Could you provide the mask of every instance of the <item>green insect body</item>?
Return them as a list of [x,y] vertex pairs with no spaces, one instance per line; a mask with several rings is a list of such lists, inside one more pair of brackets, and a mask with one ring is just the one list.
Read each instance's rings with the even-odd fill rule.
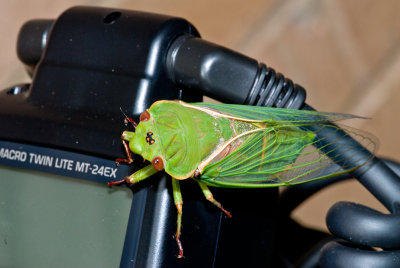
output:
[[[340,129],[328,122],[356,117],[351,115],[332,113],[324,113],[242,105],[199,103],[188,104],[180,101],[158,101],[142,114],[134,132],[124,131],[122,138],[128,157],[127,159],[117,159],[117,163],[122,162],[132,163],[131,152],[140,155],[152,164],[136,172],[123,180],[108,184],[117,184],[123,182],[136,183],[147,178],[157,172],[163,170],[171,176],[175,203],[178,211],[176,239],[179,249],[179,257],[183,257],[183,251],[180,239],[180,232],[182,216],[182,198],[178,180],[193,178],[198,182],[206,198],[222,210],[230,217],[230,213],[223,208],[219,202],[215,200],[207,186],[239,188],[256,188],[292,185],[329,177],[350,171],[351,168],[346,169],[346,164],[341,162],[341,168],[317,148],[316,144],[321,141],[315,132],[309,131],[306,127],[311,125]],[[351,129],[371,151],[375,150],[374,139],[365,134]],[[331,149],[329,155],[335,155],[335,150]],[[330,175],[326,175],[326,170],[330,170]],[[364,159],[359,166],[366,164]]]

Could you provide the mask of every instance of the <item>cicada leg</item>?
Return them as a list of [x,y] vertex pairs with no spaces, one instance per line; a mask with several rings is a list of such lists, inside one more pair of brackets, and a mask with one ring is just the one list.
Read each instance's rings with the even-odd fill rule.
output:
[[124,178],[124,179],[116,181],[110,182],[108,182],[108,186],[119,184],[124,182],[128,183],[133,184],[146,179],[151,176],[158,172],[152,165],[149,165],[137,171],[131,175]]
[[225,210],[221,204],[221,203],[214,199],[213,195],[206,184],[202,182],[198,181],[198,183],[203,193],[207,200],[208,200],[218,207],[220,209],[230,218],[232,217],[231,213],[229,211]]
[[124,116],[125,117],[124,120],[125,125],[128,125],[126,124],[131,123],[135,129],[137,126],[137,124],[132,118],[128,117],[122,109],[120,106],[120,110]]
[[174,202],[177,209],[177,229],[175,237],[179,250],[179,253],[178,258],[182,258],[183,256],[183,248],[180,239],[181,230],[182,216],[182,211],[183,201],[181,192],[180,187],[179,180],[172,178],[172,182],[173,192]]
[[126,125],[129,123],[131,123],[133,126],[134,127],[136,128],[137,127],[137,123],[131,118],[129,117],[125,117],[124,121]]
[[128,140],[127,142],[125,139],[126,133],[125,130],[121,136],[121,140],[123,144],[127,158],[117,158],[115,161],[118,166],[121,162],[122,162],[130,164],[133,162],[132,154],[129,148]]

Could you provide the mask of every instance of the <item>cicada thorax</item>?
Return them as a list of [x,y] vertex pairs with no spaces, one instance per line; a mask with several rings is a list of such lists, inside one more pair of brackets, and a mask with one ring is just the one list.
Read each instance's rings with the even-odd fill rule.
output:
[[[161,158],[165,160],[164,167],[166,172],[178,179],[185,179],[193,176],[198,175],[198,168],[201,163],[213,155],[216,159],[224,157],[240,145],[243,139],[238,139],[226,146],[223,146],[236,136],[244,132],[257,128],[257,127],[250,123],[234,120],[219,116],[214,116],[206,112],[184,106],[178,102],[164,101],[160,101],[152,105],[148,111],[152,119],[154,128],[154,132],[157,132],[157,137],[162,154]],[[152,137],[145,137],[150,143]]]
[[161,158],[165,160],[164,167],[166,172],[175,178],[180,179],[185,179],[191,177],[204,156],[221,141],[222,134],[215,131],[213,124],[213,120],[199,111],[192,111],[176,102],[162,101],[154,104],[150,107],[149,112],[153,122],[154,130],[157,134],[159,145],[161,148]]

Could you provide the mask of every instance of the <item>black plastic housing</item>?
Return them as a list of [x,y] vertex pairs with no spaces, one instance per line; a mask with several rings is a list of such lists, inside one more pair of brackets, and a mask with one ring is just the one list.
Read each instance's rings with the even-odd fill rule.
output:
[[[125,127],[120,109],[135,119],[157,99],[182,99],[189,102],[201,100],[201,91],[183,90],[167,77],[166,56],[171,44],[181,35],[199,36],[197,30],[184,19],[142,12],[90,7],[75,7],[65,11],[56,21],[29,21],[21,30],[18,42],[18,55],[32,73],[32,83],[14,86],[0,91],[0,139],[75,152],[111,160],[125,156],[120,137]],[[173,203],[169,177],[161,173],[148,181],[133,187],[134,194],[124,249],[121,260],[121,267],[222,267],[229,265],[254,266],[268,266],[273,261],[277,212],[278,193],[277,188],[259,191],[214,189],[214,195],[233,215],[233,219],[225,219],[219,210],[206,200],[194,181],[184,181],[181,186],[184,198],[182,240],[186,259],[176,259],[178,250],[173,235],[176,229],[176,210]],[[134,170],[143,167],[140,160],[131,165]],[[28,29],[37,29],[36,35]]]
[[[124,127],[121,123],[123,118],[120,107],[131,116],[137,116],[157,99],[175,99],[183,97],[181,91],[168,79],[164,68],[166,51],[172,41],[180,34],[187,33],[198,35],[194,27],[185,20],[166,16],[132,11],[125,11],[111,22],[106,19],[120,11],[90,7],[79,7],[67,10],[54,22],[48,34],[46,47],[37,64],[29,90],[20,95],[8,95],[0,100],[2,109],[15,112],[2,118],[9,126],[6,133],[2,133],[3,138],[49,145],[100,155],[110,158],[121,153],[119,137]],[[34,37],[24,35],[31,26],[42,22],[30,21],[22,29],[18,43],[19,49],[31,43],[32,49],[19,50],[19,57],[26,60],[27,64],[32,65],[38,51],[36,42],[30,42]],[[186,101],[201,100],[201,94],[187,92]],[[18,123],[19,115],[23,116],[29,114],[31,118],[29,125]],[[45,123],[50,125],[43,129]]]

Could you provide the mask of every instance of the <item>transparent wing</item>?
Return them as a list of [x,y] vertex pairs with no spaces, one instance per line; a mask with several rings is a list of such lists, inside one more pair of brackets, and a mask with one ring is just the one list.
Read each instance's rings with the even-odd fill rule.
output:
[[279,108],[275,108],[258,106],[212,103],[192,103],[191,105],[199,107],[204,107],[223,114],[238,118],[242,118],[246,120],[255,120],[261,122],[272,122],[278,124],[283,124],[287,123],[292,124],[311,124],[336,121],[354,118],[364,118],[362,117],[353,115],[338,113],[332,113],[312,111],[299,110]]
[[[238,147],[225,157],[209,163],[203,170],[199,179],[209,185],[224,187],[252,187],[256,188],[292,185],[330,177],[348,172],[368,162],[372,157],[377,147],[376,139],[370,134],[347,127],[345,132],[337,126],[327,123],[305,125],[286,124],[264,129],[245,136]],[[358,142],[370,151],[367,155],[358,153],[366,150],[361,146],[350,142],[349,135],[353,136]],[[328,128],[331,136],[320,137],[319,132],[325,132]],[[333,144],[340,139],[340,148]],[[310,126],[314,131],[308,131]]]

